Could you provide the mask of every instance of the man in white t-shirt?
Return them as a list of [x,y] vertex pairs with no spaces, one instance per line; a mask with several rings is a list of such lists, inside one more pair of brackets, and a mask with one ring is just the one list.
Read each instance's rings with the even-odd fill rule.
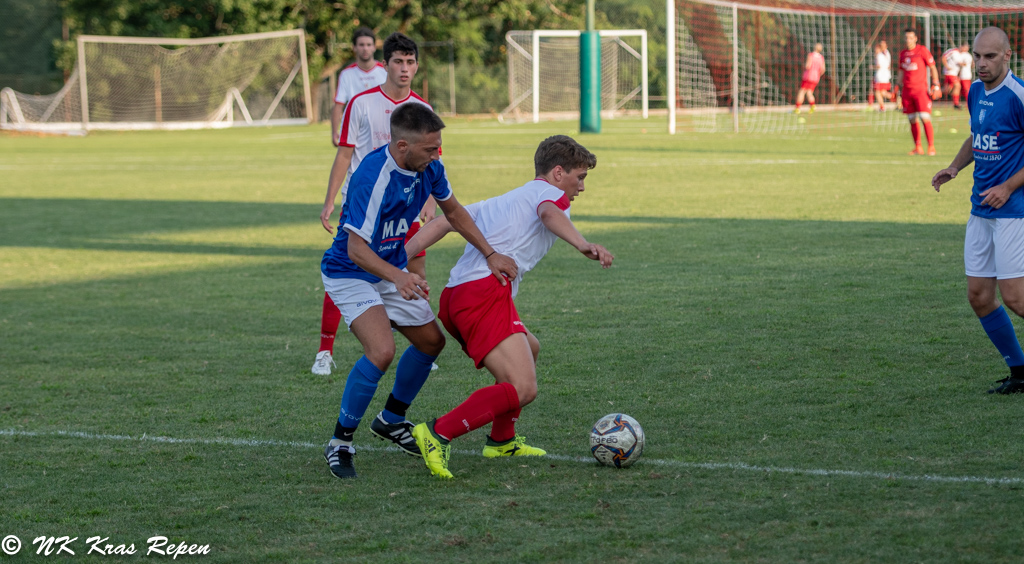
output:
[[874,96],[879,105],[879,111],[885,111],[884,105],[885,101],[891,100],[892,94],[891,81],[892,77],[891,64],[891,55],[887,48],[887,44],[884,40],[878,42],[875,48],[875,60],[874,69],[875,71],[873,84]]
[[[959,55],[960,72],[959,76],[960,82],[960,92],[965,101],[973,80],[973,74],[972,70],[974,65],[974,59],[971,50],[970,44],[965,43],[960,46],[958,57]],[[957,109],[962,109],[961,105],[958,104],[954,106]]]
[[[364,158],[374,150],[389,143],[391,136],[391,113],[405,103],[418,103],[430,108],[427,103],[411,90],[411,82],[418,69],[418,48],[415,42],[401,33],[393,33],[383,43],[385,61],[386,81],[381,85],[357,94],[348,101],[341,124],[339,146],[330,174],[328,188],[320,218],[324,228],[333,235],[333,228],[330,222],[339,190],[341,191],[341,203],[345,201],[348,182]],[[333,364],[333,345],[342,316],[335,304],[325,293],[322,309],[321,344],[311,371],[318,375],[330,375]],[[425,252],[414,257],[410,256],[407,268],[426,280]],[[420,221],[424,222],[435,216],[437,204],[431,196],[420,211]],[[420,222],[410,224],[408,238],[412,237],[420,227]]]
[[380,85],[385,82],[387,74],[383,64],[373,58],[376,48],[376,39],[373,31],[366,27],[358,27],[353,34],[352,45],[356,62],[343,69],[339,74],[334,106],[332,110],[331,121],[333,146],[338,147],[340,134],[340,125],[345,107],[356,94]]
[[943,52],[941,59],[943,66],[943,92],[951,97],[953,101],[954,109],[960,109],[961,86],[959,77],[961,69],[961,62],[960,51],[958,47],[953,47]]
[[[476,247],[468,246],[451,272],[450,282],[441,294],[438,317],[478,368],[485,367],[494,375],[495,384],[477,390],[455,409],[431,422],[418,424],[411,432],[431,473],[442,478],[453,478],[447,467],[450,441],[488,423],[493,425],[482,454],[486,458],[509,456],[544,456],[546,451],[527,445],[514,429],[521,409],[537,396],[536,363],[541,344],[520,320],[513,301],[517,294],[522,276],[536,266],[558,238],[565,240],[588,258],[598,261],[605,268],[610,267],[614,257],[602,246],[588,242],[577,230],[569,218],[569,208],[574,198],[584,191],[584,179],[596,163],[596,156],[568,136],[558,135],[542,141],[535,154],[536,178],[521,187],[494,198],[466,206],[474,222],[497,252],[513,257],[519,273],[510,284],[502,285],[487,267],[486,258]],[[406,250],[410,255],[435,243],[452,230],[445,218],[439,218],[421,228],[420,233],[407,243]]]

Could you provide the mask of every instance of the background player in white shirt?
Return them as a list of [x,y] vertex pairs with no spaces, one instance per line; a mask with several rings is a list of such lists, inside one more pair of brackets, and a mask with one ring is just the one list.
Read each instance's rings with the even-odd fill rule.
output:
[[[948,95],[951,95],[953,101],[954,109],[960,109],[960,99],[962,91],[959,77],[961,70],[962,61],[960,48],[953,47],[944,51],[941,58],[943,65],[943,81],[944,79],[943,92]],[[966,96],[966,90],[962,92]]]
[[[418,68],[418,48],[414,41],[399,33],[393,33],[384,42],[383,49],[386,63],[384,67],[387,77],[383,84],[353,96],[346,105],[341,127],[339,146],[330,174],[328,189],[320,218],[325,230],[334,234],[330,221],[339,189],[344,204],[347,184],[365,156],[390,141],[391,133],[390,119],[393,111],[405,103],[416,103],[430,106],[411,90],[411,82]],[[311,370],[316,375],[330,375],[333,364],[333,345],[342,316],[335,304],[325,293],[322,309],[320,346]],[[409,258],[408,270],[426,279],[425,253]],[[433,218],[436,212],[436,202],[430,197],[419,214],[422,222]],[[420,222],[413,222],[407,236],[412,237],[420,226]]]
[[332,133],[332,140],[334,147],[338,146],[340,135],[340,127],[344,109],[353,96],[361,92],[380,85],[386,80],[387,74],[383,64],[373,59],[376,48],[376,40],[373,31],[366,27],[358,27],[353,34],[352,45],[356,62],[345,68],[339,73],[337,91],[331,117]]
[[[974,61],[970,45],[966,42],[960,46],[959,52],[960,74],[960,88],[961,96],[966,100],[967,94],[970,90],[973,79],[973,71]],[[960,109],[959,105],[954,107]]]
[[[450,440],[489,423],[493,425],[482,455],[487,458],[506,456],[543,456],[546,451],[525,444],[525,439],[514,432],[521,408],[537,396],[536,365],[540,344],[519,319],[514,303],[521,277],[540,261],[558,238],[564,239],[588,258],[599,261],[604,268],[611,267],[613,256],[602,246],[588,242],[568,219],[571,201],[584,190],[584,180],[597,158],[573,139],[559,135],[543,140],[535,154],[535,179],[521,187],[496,197],[466,207],[489,243],[498,251],[515,259],[519,274],[509,285],[499,285],[479,248],[469,245],[451,272],[451,279],[441,295],[438,317],[479,368],[486,367],[494,376],[495,384],[478,390],[452,411],[432,422],[416,425],[412,434],[431,473],[442,478],[452,478],[447,467]],[[444,217],[427,224],[406,246],[407,253],[413,253],[436,242],[451,230]]]
[[892,94],[891,81],[892,77],[891,64],[891,55],[887,48],[887,44],[884,40],[878,42],[875,48],[875,62],[874,67],[875,71],[873,88],[875,99],[878,102],[880,111],[884,111],[884,105],[885,101],[891,100]]

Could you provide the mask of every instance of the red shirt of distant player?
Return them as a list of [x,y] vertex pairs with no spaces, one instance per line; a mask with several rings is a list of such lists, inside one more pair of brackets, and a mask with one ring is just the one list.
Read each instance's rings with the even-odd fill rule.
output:
[[905,49],[900,52],[899,59],[900,68],[903,72],[903,78],[902,95],[905,114],[920,113],[930,113],[933,99],[929,96],[927,79],[929,72],[929,66],[935,66],[935,61],[931,53],[924,46],[918,45],[911,49]]
[[803,72],[801,87],[802,89],[813,90],[817,85],[820,80],[824,68],[825,62],[824,58],[821,53],[813,52],[809,54],[810,62],[810,66]]

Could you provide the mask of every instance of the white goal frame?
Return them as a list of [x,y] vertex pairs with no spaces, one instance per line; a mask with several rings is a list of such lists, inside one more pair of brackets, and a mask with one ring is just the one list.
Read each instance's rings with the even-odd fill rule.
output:
[[[300,125],[312,123],[312,107],[304,29],[187,39],[82,35],[77,38],[77,62],[72,78],[64,88],[54,95],[51,110],[67,97],[76,96],[80,99],[81,122],[39,123],[26,121],[13,90],[6,88],[0,94],[0,128],[25,131],[48,131],[64,133],[97,130],[178,130],[212,128],[216,129],[241,126]],[[170,46],[191,46],[224,44],[287,37],[293,37],[298,45],[298,60],[265,113],[259,116],[251,115],[238,88],[232,87],[223,93],[224,98],[217,110],[206,121],[161,121],[157,115],[153,121],[98,122],[90,120],[89,105],[88,69],[86,54],[86,44],[124,44]],[[306,117],[270,119],[288,90],[301,73],[303,88],[303,101]],[[235,120],[236,106],[242,119]],[[77,89],[73,83],[77,77]]]
[[[510,104],[502,114],[516,106],[528,96],[532,96],[532,123],[540,123],[540,96],[535,94],[539,92],[540,78],[540,38],[545,37],[561,37],[578,38],[582,33],[577,30],[530,30],[531,36],[531,52],[525,51],[517,44],[508,40],[510,32],[506,33],[506,43],[512,45],[531,62],[532,77],[530,89],[523,93],[518,100],[510,100]],[[641,49],[639,53],[624,43],[619,44],[641,60],[641,85],[640,89],[642,113],[642,117],[646,119],[649,115],[648,44],[647,31],[642,29],[631,30],[598,30],[600,37],[641,37]],[[634,98],[634,94],[621,101],[624,102]],[[602,107],[602,112],[607,111]]]

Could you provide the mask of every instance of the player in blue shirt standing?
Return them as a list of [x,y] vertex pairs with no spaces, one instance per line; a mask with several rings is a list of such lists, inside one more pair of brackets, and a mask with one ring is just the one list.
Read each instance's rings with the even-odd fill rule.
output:
[[973,53],[978,79],[971,85],[967,99],[971,122],[971,135],[965,142],[949,167],[940,171],[933,177],[932,184],[936,191],[970,163],[975,162],[971,215],[966,226],[964,254],[965,269],[968,280],[968,298],[984,329],[1010,368],[1010,376],[1002,380],[989,393],[1009,394],[1024,392],[1024,355],[1010,318],[996,297],[997,286],[1004,303],[1019,316],[1024,316],[1024,193],[1019,189],[1024,183],[1024,81],[1009,70],[1012,53],[1007,34],[997,27],[987,27],[977,35],[973,44]]
[[395,443],[405,454],[421,456],[411,432],[413,426],[404,415],[430,373],[431,365],[446,343],[428,303],[429,286],[423,278],[406,270],[405,235],[429,196],[433,196],[454,228],[486,257],[488,267],[503,286],[518,275],[514,259],[494,251],[454,195],[439,157],[443,121],[424,104],[405,104],[393,111],[391,119],[391,142],[367,155],[351,179],[333,246],[322,256],[321,271],[325,289],[340,310],[348,326],[363,346],[364,355],[357,361],[348,376],[335,429],[324,455],[333,474],[341,479],[357,477],[352,463],[354,434],[376,390],[378,382],[394,358],[396,349],[392,328],[403,334],[411,344],[399,358],[394,386],[382,412],[371,422],[371,433]]

